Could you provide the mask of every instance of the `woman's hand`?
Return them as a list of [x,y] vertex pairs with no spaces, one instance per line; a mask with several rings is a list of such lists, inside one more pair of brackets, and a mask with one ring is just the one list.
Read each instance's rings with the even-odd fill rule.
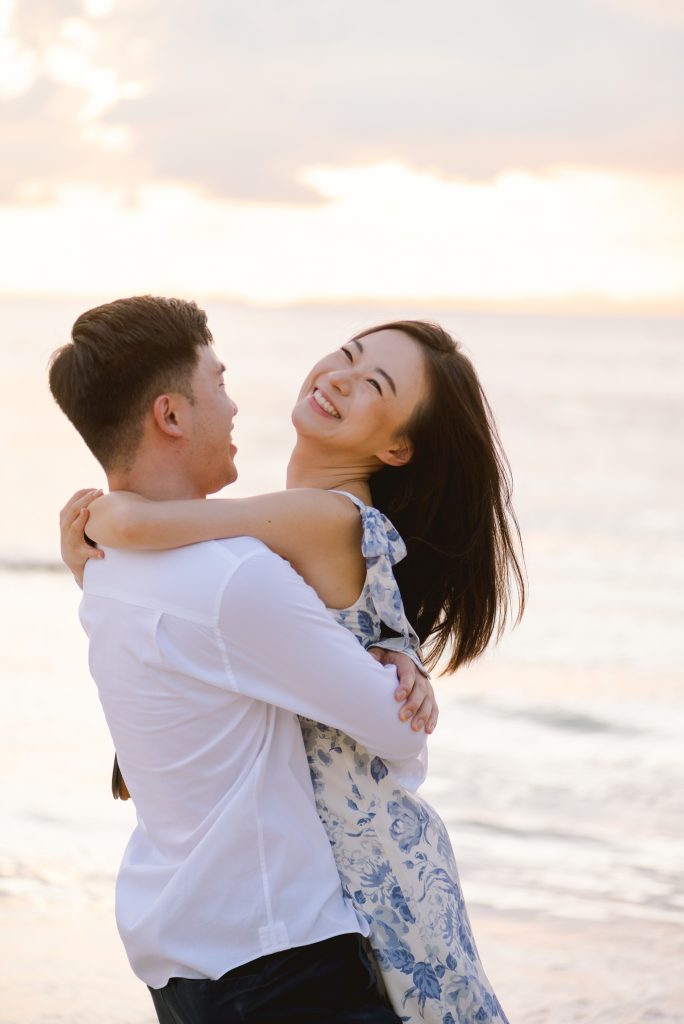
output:
[[400,702],[405,702],[400,714],[402,721],[413,719],[411,726],[415,732],[423,728],[428,734],[434,731],[439,715],[439,711],[432,686],[429,678],[420,673],[413,661],[405,654],[377,647],[371,647],[368,652],[382,664],[395,666],[398,677],[398,684],[395,694],[395,699]]
[[61,557],[74,576],[78,585],[82,588],[85,563],[91,558],[104,558],[104,552],[88,543],[85,534],[85,529],[89,514],[88,505],[103,494],[102,489],[84,489],[75,493],[60,512]]

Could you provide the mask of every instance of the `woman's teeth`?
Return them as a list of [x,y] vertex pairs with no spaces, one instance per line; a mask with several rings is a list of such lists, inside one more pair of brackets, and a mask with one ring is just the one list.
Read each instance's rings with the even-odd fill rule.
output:
[[321,408],[329,414],[337,418],[341,418],[339,414],[332,404],[315,388],[313,395],[314,399]]

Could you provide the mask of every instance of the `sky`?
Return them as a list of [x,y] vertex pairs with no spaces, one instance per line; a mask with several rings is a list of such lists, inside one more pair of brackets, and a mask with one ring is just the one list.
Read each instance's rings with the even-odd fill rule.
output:
[[215,296],[266,304],[411,299],[476,308],[684,310],[684,6],[680,0],[573,0],[559,5],[537,0],[420,0],[254,0],[248,4],[225,0],[0,0],[0,293],[57,295],[148,292]]

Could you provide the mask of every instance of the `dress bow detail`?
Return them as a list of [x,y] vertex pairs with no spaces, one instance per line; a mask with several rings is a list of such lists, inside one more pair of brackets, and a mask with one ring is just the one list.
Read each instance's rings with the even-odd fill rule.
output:
[[393,574],[392,567],[406,556],[407,551],[403,540],[396,529],[387,517],[374,507],[365,506],[362,510],[363,533],[361,545],[367,568],[367,583],[374,607],[382,620],[393,631],[409,638],[413,647],[417,649],[418,641],[411,626],[406,618],[399,589]]
[[404,542],[395,528],[386,516],[377,509],[372,507],[365,507],[363,517],[363,533],[361,545],[362,553],[366,559],[387,557],[391,566],[405,558],[407,552]]
[[381,512],[348,492],[339,491],[353,502],[359,511],[362,525],[361,550],[366,563],[366,579],[362,593],[353,606],[335,611],[338,621],[355,632],[365,647],[380,639],[381,631],[380,622],[385,623],[397,636],[383,639],[383,646],[389,649],[406,653],[419,651],[419,639],[406,617],[401,596],[392,567],[406,557],[407,550],[403,540],[391,521]]

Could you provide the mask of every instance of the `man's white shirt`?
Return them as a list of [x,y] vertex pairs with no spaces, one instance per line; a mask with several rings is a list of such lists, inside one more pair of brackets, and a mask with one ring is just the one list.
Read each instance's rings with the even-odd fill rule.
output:
[[137,824],[126,849],[116,883],[117,924],[134,972],[153,989],[163,987],[171,976],[216,979],[231,969],[270,952],[313,943],[345,932],[367,932],[367,924],[343,897],[329,842],[317,814],[297,714],[337,727],[386,760],[404,782],[417,785],[424,775],[424,737],[399,720],[394,669],[379,666],[348,631],[335,623],[318,598],[289,565],[253,538],[236,538],[161,552],[126,552],[107,549],[105,560],[88,562],[80,616],[90,640],[89,661],[121,767],[136,808]]

